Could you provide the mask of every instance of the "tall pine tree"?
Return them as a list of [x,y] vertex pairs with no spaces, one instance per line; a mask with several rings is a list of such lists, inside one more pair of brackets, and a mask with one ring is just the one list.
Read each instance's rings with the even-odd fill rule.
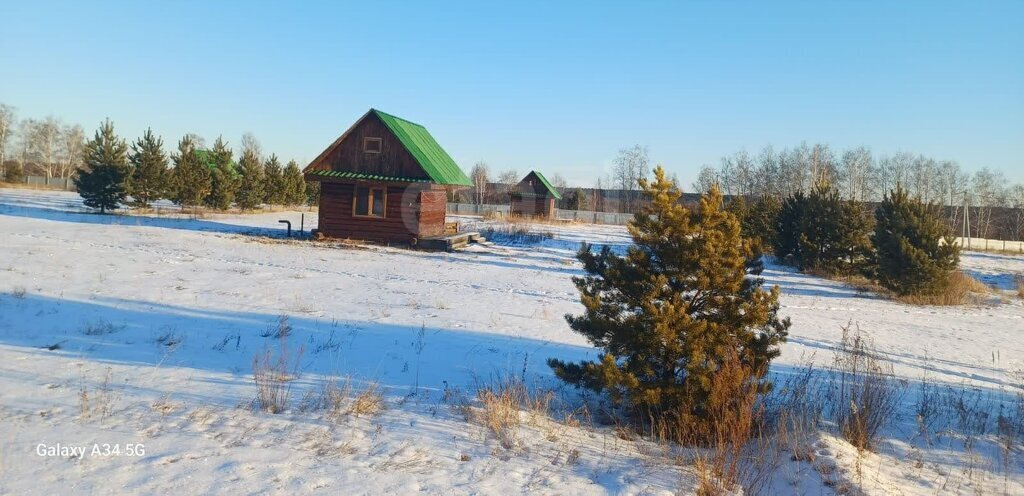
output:
[[173,170],[174,202],[184,207],[195,207],[200,206],[209,193],[211,182],[210,169],[199,157],[192,137],[187,135],[178,142],[178,153],[173,156],[175,166]]
[[781,210],[781,203],[779,199],[770,195],[762,195],[747,208],[744,216],[741,220],[741,231],[744,237],[757,241],[761,252],[772,250],[775,245],[777,232],[776,221]]
[[112,122],[108,118],[95,133],[94,138],[85,144],[83,165],[78,168],[74,181],[78,192],[82,197],[86,206],[100,209],[101,213],[117,208],[126,198],[126,180],[128,173],[127,151],[128,147],[125,141],[116,136]]
[[798,261],[800,269],[804,271],[815,271],[833,274],[850,275],[866,266],[870,252],[870,239],[871,221],[861,205],[842,199],[837,189],[827,182],[823,181],[815,185],[807,199],[801,218]]
[[875,213],[876,224],[872,240],[875,248],[875,270],[880,284],[901,296],[935,294],[943,289],[959,263],[959,248],[947,225],[927,205],[917,198],[912,199],[900,185],[897,189],[887,194]]
[[266,162],[264,166],[265,185],[264,194],[264,202],[270,205],[283,205],[285,201],[285,189],[283,173],[281,166],[276,154],[272,154]]
[[264,202],[265,194],[265,180],[263,163],[253,148],[244,149],[239,162],[240,182],[235,201],[242,210],[251,210],[257,208]]
[[284,197],[284,203],[290,205],[301,205],[306,203],[305,184],[304,178],[295,160],[290,160],[283,173]]
[[800,244],[803,222],[803,218],[807,203],[807,197],[802,191],[798,191],[782,201],[775,224],[775,236],[772,241],[772,245],[775,256],[783,262],[798,266],[800,257]]
[[764,291],[760,277],[749,277],[746,262],[752,253],[751,243],[741,237],[738,218],[723,209],[723,197],[716,186],[703,196],[696,211],[679,204],[681,193],[659,165],[653,181],[640,180],[641,189],[652,200],[635,216],[628,229],[634,242],[621,257],[605,246],[596,254],[585,244],[577,255],[587,275],[573,278],[586,312],[578,316],[566,315],[570,327],[604,350],[597,362],[568,363],[555,359],[547,361],[558,377],[572,384],[608,393],[611,399],[646,420],[664,421],[682,430],[709,420],[708,403],[715,373],[734,355],[750,375],[743,380],[754,382],[763,393],[770,385],[764,378],[771,360],[778,355],[778,345],[786,339],[789,320],[777,318],[779,289]]
[[305,184],[306,197],[306,201],[307,205],[314,206],[318,205],[320,196],[321,184],[319,181],[310,181]]
[[167,183],[169,180],[168,159],[163,149],[162,139],[154,135],[151,129],[147,129],[143,136],[133,143],[129,155],[129,161],[131,165],[131,172],[128,182],[128,192],[132,199],[132,204],[137,207],[149,207],[152,202],[164,197],[168,189]]
[[240,180],[234,166],[232,151],[223,140],[222,137],[218,137],[209,153],[211,161],[209,165],[211,178],[210,191],[205,200],[205,204],[212,208],[220,210],[227,210],[234,202]]

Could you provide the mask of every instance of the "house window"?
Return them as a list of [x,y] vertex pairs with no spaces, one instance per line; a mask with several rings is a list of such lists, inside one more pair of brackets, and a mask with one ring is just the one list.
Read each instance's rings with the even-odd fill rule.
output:
[[372,137],[365,137],[363,141],[363,149],[365,153],[372,153],[377,154],[381,153],[382,147],[382,138]]
[[381,218],[385,217],[386,193],[385,187],[356,186],[355,190],[353,210],[353,215],[363,217],[376,217]]

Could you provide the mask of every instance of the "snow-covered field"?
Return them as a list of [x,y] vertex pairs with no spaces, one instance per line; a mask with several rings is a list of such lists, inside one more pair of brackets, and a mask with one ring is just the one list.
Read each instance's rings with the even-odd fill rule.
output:
[[[96,494],[228,493],[459,494],[538,493],[689,493],[696,483],[692,465],[668,463],[649,442],[620,439],[611,428],[577,428],[542,418],[526,421],[515,449],[504,449],[482,425],[468,421],[449,405],[451,397],[472,392],[475,385],[511,376],[558,388],[544,361],[550,357],[584,359],[596,351],[569,329],[562,316],[582,310],[570,278],[582,272],[572,256],[582,240],[624,248],[630,242],[624,227],[583,225],[541,226],[555,235],[537,245],[477,247],[458,253],[426,253],[386,247],[348,247],[284,239],[279,219],[290,219],[297,228],[299,212],[190,218],[83,214],[76,194],[0,188],[0,494],[52,493],[67,489]],[[1012,289],[1015,274],[1024,274],[1024,258],[970,252],[962,257],[962,269],[999,289],[984,306],[920,307],[896,303],[829,281],[770,264],[762,276],[782,288],[782,313],[793,320],[790,336],[772,370],[782,380],[808,359],[826,365],[846,323],[858,325],[909,386],[902,415],[876,452],[858,458],[851,446],[824,429],[818,436],[816,463],[784,460],[771,492],[826,495],[838,490],[858,490],[868,494],[1024,494],[1024,466],[1019,455],[1001,466],[1001,458],[959,443],[921,438],[913,419],[913,390],[922,378],[969,388],[994,406],[1012,404],[1024,370],[1024,307]],[[276,415],[251,410],[253,356],[280,344],[270,335],[283,315],[288,317],[290,348],[302,349],[292,411]],[[321,413],[300,411],[301,392],[330,375],[351,376],[357,389],[375,381],[384,388],[386,409],[377,415],[330,419]],[[58,445],[87,447],[83,456],[40,456],[38,448]],[[103,444],[117,445],[121,454],[106,453]],[[315,226],[315,214],[306,213],[306,227]]]

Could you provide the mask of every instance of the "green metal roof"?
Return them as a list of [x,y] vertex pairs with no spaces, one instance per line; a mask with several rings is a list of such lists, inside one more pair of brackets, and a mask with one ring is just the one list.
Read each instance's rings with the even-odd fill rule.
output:
[[[195,149],[195,154],[200,161],[210,169],[216,168],[215,156],[211,150],[203,149]],[[232,158],[230,165],[232,172],[237,172],[238,168],[237,164]]]
[[402,143],[415,158],[433,182],[440,184],[468,186],[472,186],[472,182],[423,126],[377,110],[372,110],[398,138]]
[[548,191],[555,199],[560,200],[563,198],[556,188],[553,187],[543,174],[538,171],[532,171],[545,187]]
[[307,175],[312,175],[345,179],[365,180],[391,182],[407,182],[430,183],[431,180],[421,178],[417,178],[393,176],[388,176],[371,174],[343,171],[338,171],[314,169],[306,172]]

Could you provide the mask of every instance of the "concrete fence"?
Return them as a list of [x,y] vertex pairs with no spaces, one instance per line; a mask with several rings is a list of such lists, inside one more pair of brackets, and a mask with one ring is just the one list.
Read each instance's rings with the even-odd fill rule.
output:
[[[633,218],[632,214],[585,211],[556,209],[556,219],[598,224],[625,225]],[[455,215],[492,215],[503,217],[510,215],[510,205],[484,204],[447,203],[447,213]]]
[[1022,253],[1024,253],[1024,241],[1013,241],[979,238],[968,238],[958,237],[956,238],[962,249],[966,250],[985,251],[991,251],[995,250]]
[[510,205],[480,204],[452,203],[447,203],[447,213],[457,215],[495,215],[501,217],[509,216],[510,211]]
[[61,189],[71,191],[76,190],[73,180],[69,178],[68,179],[60,178],[48,178],[44,176],[25,176],[25,184],[35,187],[44,188]]

